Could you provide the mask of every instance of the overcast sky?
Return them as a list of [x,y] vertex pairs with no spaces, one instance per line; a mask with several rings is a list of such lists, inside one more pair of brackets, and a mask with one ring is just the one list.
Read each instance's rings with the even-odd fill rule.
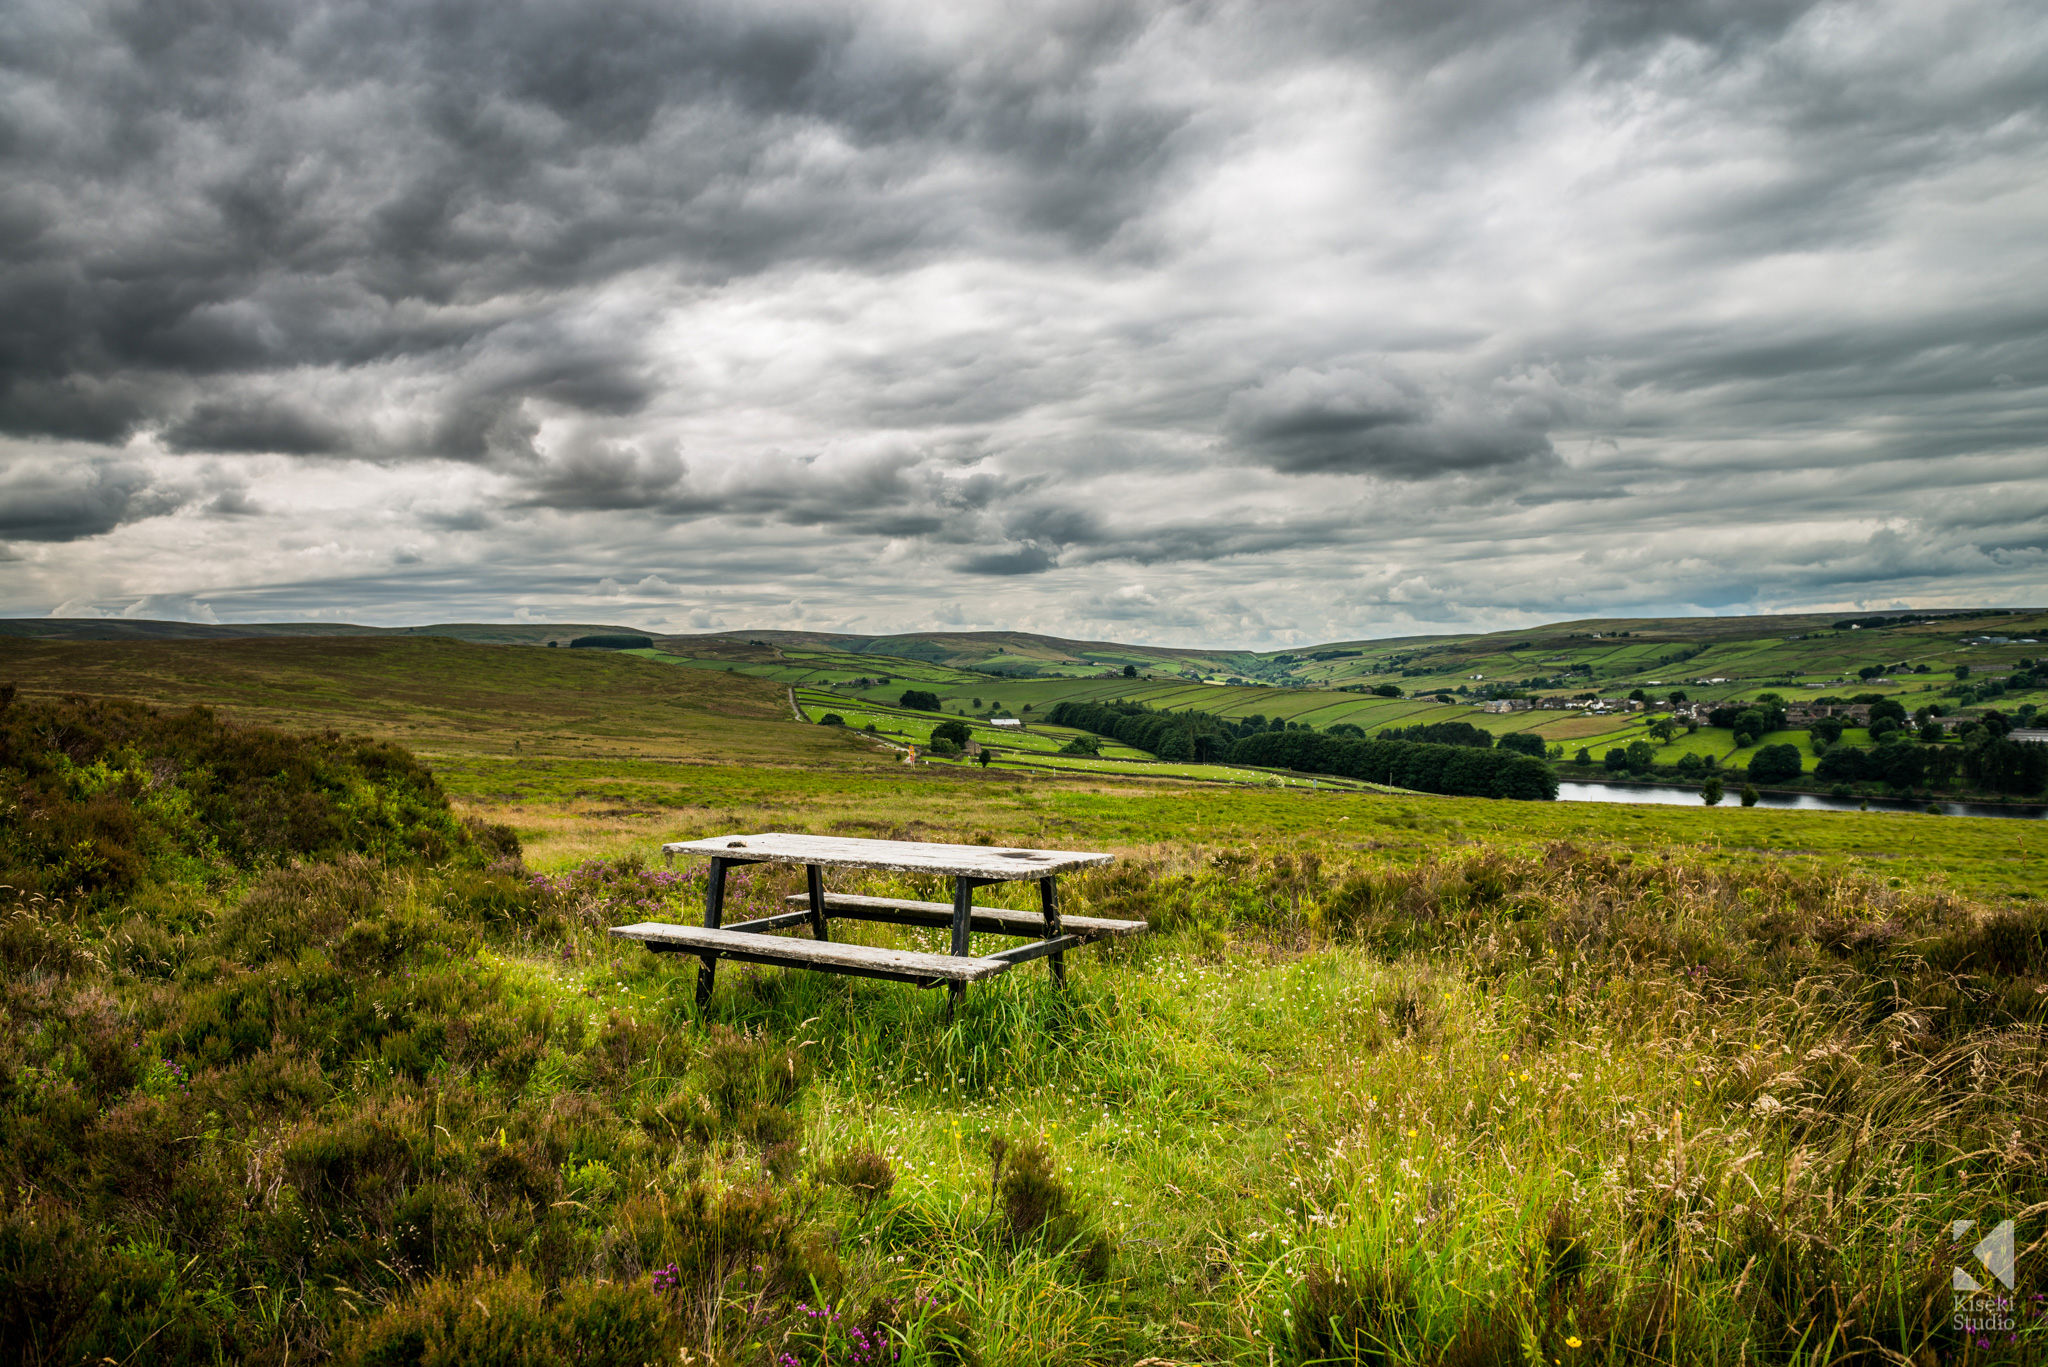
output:
[[9,0],[0,25],[0,613],[247,619],[607,621],[653,628],[1017,629],[1148,642],[1259,646],[1632,613],[2048,603],[2048,6],[2020,3],[1466,3],[786,4]]

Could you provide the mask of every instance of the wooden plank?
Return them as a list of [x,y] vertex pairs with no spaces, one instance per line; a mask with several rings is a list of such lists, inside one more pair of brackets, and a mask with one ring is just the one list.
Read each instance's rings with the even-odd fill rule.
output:
[[[810,923],[811,914],[807,906],[802,910],[784,913],[749,920],[733,924],[723,928],[734,932],[767,933]],[[798,897],[798,901],[806,900]]]
[[640,923],[610,929],[613,936],[641,941],[653,948],[671,952],[708,953],[727,958],[914,982],[940,981],[961,982],[977,981],[1005,972],[1012,965],[1002,960],[905,951],[826,941],[789,939],[733,930],[654,923]]
[[[947,904],[843,894],[826,893],[826,911],[853,919],[922,926],[951,926],[952,907]],[[978,906],[972,910],[973,931],[1035,938],[1043,936],[1046,928],[1042,912]],[[1147,931],[1147,922],[1063,915],[1061,930],[1083,934],[1087,938],[1133,935]],[[784,899],[790,906],[808,905],[808,897],[797,893]]]
[[669,858],[679,854],[740,859],[762,862],[944,874],[996,881],[1035,879],[1110,862],[1115,856],[1106,853],[936,844],[768,832],[663,844],[662,853]]

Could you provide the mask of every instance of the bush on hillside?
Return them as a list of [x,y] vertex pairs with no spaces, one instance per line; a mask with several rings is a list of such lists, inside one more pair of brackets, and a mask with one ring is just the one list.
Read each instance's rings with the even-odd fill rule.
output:
[[397,744],[333,733],[293,734],[230,723],[206,707],[172,712],[130,701],[72,696],[59,701],[14,700],[0,712],[0,785],[13,807],[0,829],[0,882],[26,894],[63,899],[79,907],[106,905],[152,882],[190,882],[233,870],[355,853],[378,860],[438,862],[460,851],[481,851],[477,836],[455,818],[442,789],[426,766]]

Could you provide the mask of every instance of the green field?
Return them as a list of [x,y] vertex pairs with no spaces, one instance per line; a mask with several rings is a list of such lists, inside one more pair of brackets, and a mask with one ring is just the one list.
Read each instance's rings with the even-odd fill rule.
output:
[[[523,864],[475,851],[435,863],[323,853],[294,866],[162,861],[130,897],[18,899],[1,925],[0,1135],[0,1341],[21,1361],[854,1364],[867,1333],[903,1364],[1642,1364],[2027,1363],[2048,1355],[2038,1315],[1982,1349],[1952,1329],[1951,1272],[1998,1219],[2018,1219],[2020,1300],[2048,1291],[2040,1242],[2048,1193],[2048,822],[1470,799],[1206,782],[1214,768],[1083,761],[1017,745],[1012,768],[922,764],[792,713],[786,682],[612,654],[385,638],[133,643],[0,641],[0,679],[36,708],[71,694],[218,706],[229,719],[390,737],[422,753],[462,814],[517,831]],[[1112,850],[1116,864],[1067,885],[1069,911],[1144,918],[1153,930],[1126,947],[1075,952],[1065,998],[1036,963],[971,990],[958,1021],[913,987],[727,965],[707,1016],[693,1010],[694,967],[608,938],[622,920],[695,918],[695,883],[654,878],[661,841],[761,829]],[[160,823],[186,821],[148,747],[117,757],[133,786],[65,777],[85,831],[115,831],[115,792]],[[774,871],[741,878],[729,917],[777,906],[798,881]],[[879,875],[834,886],[942,898],[933,880]],[[1358,699],[1316,690],[1202,688],[1266,701]],[[90,878],[76,848],[53,849],[37,878]],[[1017,711],[1040,682],[965,690]],[[931,933],[861,927],[860,939],[929,949]],[[918,721],[888,700],[865,714],[907,736]],[[9,743],[45,747],[85,729],[48,725]],[[845,695],[801,690],[807,713]]]

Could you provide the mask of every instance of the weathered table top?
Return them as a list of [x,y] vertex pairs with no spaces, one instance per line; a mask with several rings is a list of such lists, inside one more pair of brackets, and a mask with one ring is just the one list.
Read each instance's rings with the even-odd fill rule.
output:
[[955,845],[769,832],[663,844],[663,855],[685,854],[777,863],[931,873],[999,881],[1043,878],[1111,861],[1115,856],[1105,853]]

